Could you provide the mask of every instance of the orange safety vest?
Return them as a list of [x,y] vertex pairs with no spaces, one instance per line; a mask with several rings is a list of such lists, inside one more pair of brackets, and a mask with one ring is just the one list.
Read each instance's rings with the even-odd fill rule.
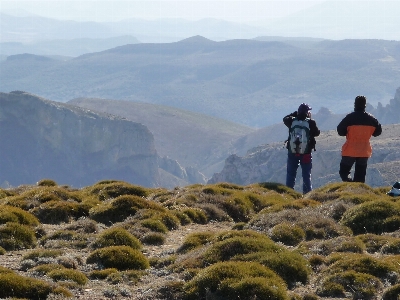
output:
[[346,142],[342,147],[342,156],[359,157],[371,157],[372,153],[372,148],[370,144],[370,139],[375,130],[375,126],[363,125],[352,125],[347,128]]

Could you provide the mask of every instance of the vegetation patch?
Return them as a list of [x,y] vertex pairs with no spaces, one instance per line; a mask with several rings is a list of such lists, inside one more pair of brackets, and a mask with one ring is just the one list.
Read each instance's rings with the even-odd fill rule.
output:
[[356,206],[348,210],[343,216],[341,223],[346,226],[347,226],[353,230],[354,234],[358,234],[371,233],[380,234],[384,232],[392,232],[396,230],[400,227],[400,206],[396,203],[385,200],[377,200],[364,203]]
[[369,274],[361,273],[354,271],[345,271],[345,272],[336,274],[329,276],[323,281],[322,286],[318,289],[317,293],[321,296],[330,297],[345,297],[345,292],[353,294],[353,299],[373,299],[377,292],[381,290],[383,286],[379,279]]
[[87,263],[92,264],[97,264],[106,268],[115,268],[119,270],[127,270],[131,269],[138,270],[143,270],[149,268],[149,262],[147,258],[139,251],[127,246],[113,246],[109,247],[98,249],[91,253],[87,259]]
[[271,270],[257,263],[251,262],[220,262],[208,267],[203,270],[183,287],[184,293],[184,299],[191,299],[196,300],[222,297],[224,299],[257,299],[264,300],[269,299],[284,300],[288,300],[287,288],[283,280]]
[[10,222],[17,223],[25,225],[34,226],[38,226],[39,224],[39,220],[32,214],[20,208],[7,205],[4,205],[0,206],[0,224],[4,224]]
[[144,209],[151,209],[161,211],[165,210],[163,207],[156,203],[135,195],[122,195],[110,201],[97,206],[91,209],[89,213],[90,217],[98,222],[105,224],[107,224],[124,221],[127,217],[135,215],[139,210]]
[[52,285],[45,281],[27,277],[20,276],[12,271],[8,271],[3,269],[0,272],[0,298],[15,298],[39,300],[40,299],[46,299],[47,297],[54,289]]
[[0,226],[0,246],[7,251],[26,249],[33,248],[36,246],[37,239],[36,239],[34,230],[29,226],[10,222]]
[[71,281],[75,282],[80,285],[84,285],[86,284],[88,280],[86,276],[81,272],[77,270],[70,269],[64,268],[66,269],[53,270],[46,274],[55,281]]
[[140,250],[142,247],[142,245],[138,239],[126,230],[120,227],[116,227],[105,230],[98,237],[93,244],[93,247],[98,248],[102,248],[112,246],[128,246],[132,248],[132,249],[136,249]]

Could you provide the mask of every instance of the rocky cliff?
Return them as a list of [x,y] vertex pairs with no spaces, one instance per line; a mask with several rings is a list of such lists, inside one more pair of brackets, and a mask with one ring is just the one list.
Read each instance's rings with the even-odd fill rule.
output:
[[0,184],[16,185],[33,183],[44,178],[50,178],[61,184],[66,184],[78,187],[89,185],[104,179],[116,179],[146,186],[158,186],[160,182],[158,167],[158,158],[152,134],[144,125],[132,122],[110,115],[95,113],[88,110],[43,99],[33,95],[22,92],[12,92],[0,94]]
[[[285,183],[287,150],[282,143],[270,143],[270,144],[257,147],[249,150],[245,156],[232,155],[227,158],[223,170],[215,174],[207,183],[225,182],[229,182],[246,185],[251,183],[267,181]],[[372,138],[371,142],[373,149],[373,155],[369,160],[366,181],[370,186],[386,186],[391,185],[400,178],[400,139],[398,134],[400,131],[400,124],[383,126],[383,132],[381,136],[376,138]],[[340,181],[338,173],[341,156],[341,147],[346,139],[337,135],[336,131],[325,131],[317,139],[317,151],[313,152],[313,169],[312,174],[314,187],[318,187],[331,182]],[[301,190],[301,169],[299,169],[297,178],[296,189]]]

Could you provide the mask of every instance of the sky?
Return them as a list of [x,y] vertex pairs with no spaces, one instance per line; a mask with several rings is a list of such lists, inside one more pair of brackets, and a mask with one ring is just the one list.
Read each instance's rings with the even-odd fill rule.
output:
[[277,18],[286,16],[313,6],[325,0],[264,0],[260,1],[246,0],[239,1],[235,0],[178,0],[174,1],[168,0],[149,1],[125,0],[53,0],[42,1],[32,0],[28,1],[24,0],[0,0],[0,11],[5,12],[19,14],[25,11],[43,16],[59,19],[67,20],[88,21],[117,21],[125,19],[134,18],[152,20],[162,18],[181,18],[189,20],[198,20],[206,18],[213,18],[242,23],[254,23],[265,20],[273,20]]

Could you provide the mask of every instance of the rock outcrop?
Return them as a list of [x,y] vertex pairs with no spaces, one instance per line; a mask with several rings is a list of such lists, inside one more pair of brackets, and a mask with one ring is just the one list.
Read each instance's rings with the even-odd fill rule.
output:
[[158,158],[152,133],[143,125],[110,115],[95,113],[89,110],[43,99],[33,95],[22,92],[0,93],[0,184],[8,184],[14,186],[22,184],[32,184],[43,178],[51,178],[59,183],[80,187],[92,184],[100,180],[109,179],[123,180],[145,186],[160,186],[160,181],[158,167]]

